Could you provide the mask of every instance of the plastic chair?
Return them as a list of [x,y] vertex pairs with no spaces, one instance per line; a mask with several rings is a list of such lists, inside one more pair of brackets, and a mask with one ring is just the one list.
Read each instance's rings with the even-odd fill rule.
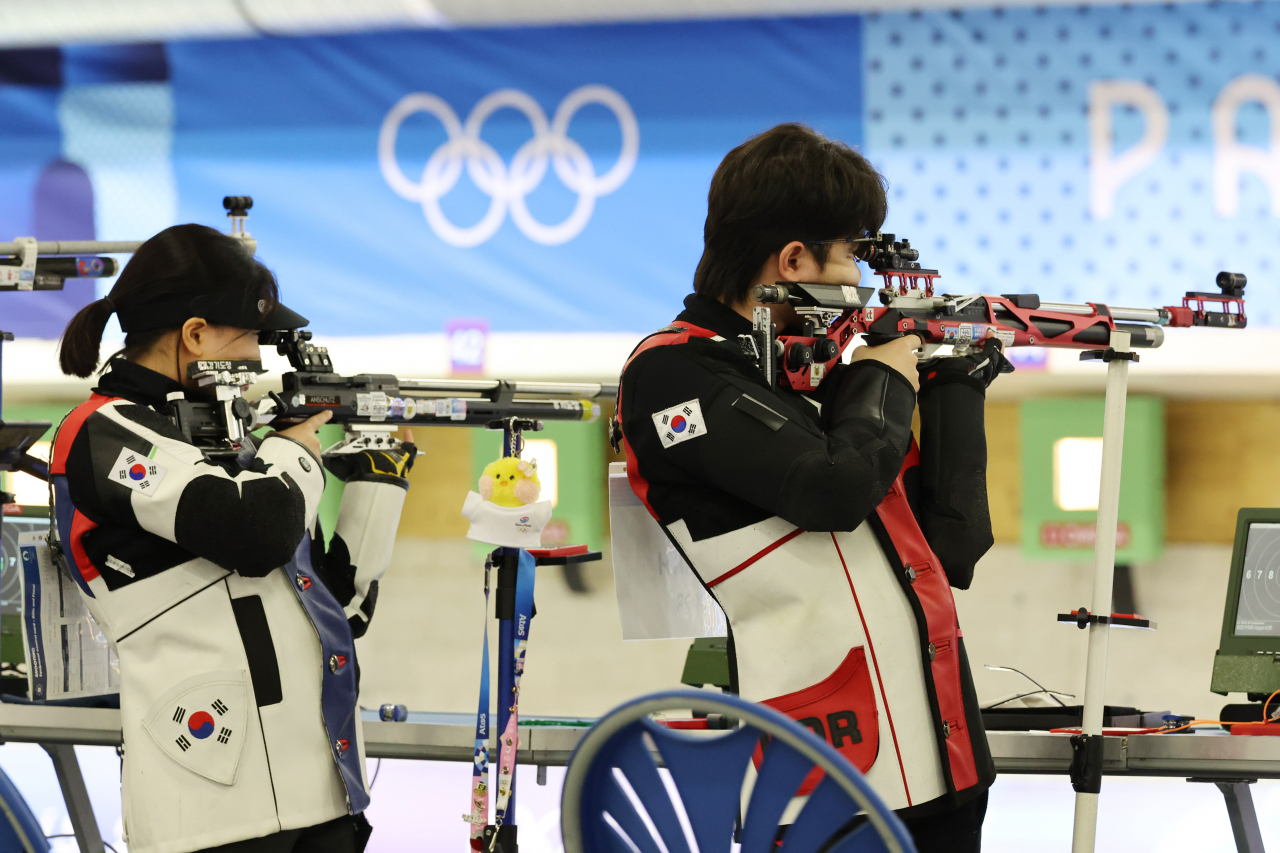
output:
[[0,850],[24,853],[48,853],[50,846],[39,824],[25,799],[5,773],[0,769]]
[[[774,710],[733,696],[699,691],[673,691],[649,695],[624,704],[598,721],[579,742],[569,763],[562,794],[561,821],[565,853],[692,853],[680,815],[683,811],[699,853],[728,853],[734,840],[743,785],[754,751],[769,737],[740,827],[740,853],[916,853],[904,825],[843,756],[803,727]],[[648,718],[650,714],[688,709],[737,719],[741,727],[718,735],[712,732],[696,735],[668,728]],[[778,844],[779,821],[807,775],[816,765],[826,773]],[[669,794],[650,746],[655,746],[679,796]]]

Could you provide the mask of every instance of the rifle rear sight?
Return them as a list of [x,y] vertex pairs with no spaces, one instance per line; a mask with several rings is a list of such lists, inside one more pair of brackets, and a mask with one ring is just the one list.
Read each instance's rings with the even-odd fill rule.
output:
[[277,353],[286,357],[295,371],[307,373],[333,373],[333,364],[327,348],[310,343],[313,333],[303,330],[261,332],[259,336],[259,345],[276,345]]
[[867,260],[868,265],[873,271],[890,270],[920,270],[919,251],[911,246],[908,239],[904,238],[900,241],[895,241],[895,235],[878,232],[871,246]]

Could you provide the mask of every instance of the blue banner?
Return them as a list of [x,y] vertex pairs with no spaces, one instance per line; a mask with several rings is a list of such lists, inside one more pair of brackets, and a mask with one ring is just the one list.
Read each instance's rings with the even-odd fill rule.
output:
[[317,331],[351,334],[438,332],[448,316],[486,316],[495,331],[648,331],[673,319],[698,260],[709,178],[727,150],[778,121],[803,120],[854,144],[861,142],[860,22],[858,18],[381,34],[353,37],[181,44],[169,47],[177,115],[173,153],[183,220],[214,221],[211,210],[227,192],[254,195],[251,231],[262,239],[260,256],[279,271],[291,304],[312,319]]
[[[10,120],[0,132],[0,185],[15,202],[0,211],[0,236],[135,238],[182,220],[226,227],[219,201],[225,194],[251,194],[256,202],[249,225],[293,306],[323,335],[438,333],[450,318],[475,318],[494,331],[646,332],[669,322],[688,290],[699,254],[708,182],[723,154],[746,138],[782,121],[801,121],[865,151],[889,179],[890,215],[885,229],[910,238],[950,292],[1039,292],[1044,299],[1149,306],[1176,303],[1186,290],[1211,290],[1218,269],[1246,272],[1251,323],[1280,323],[1273,273],[1280,238],[1280,53],[1271,42],[1280,24],[1280,5],[1188,3],[565,27],[407,32],[0,53],[0,103]],[[93,288],[78,283],[64,295],[7,295],[0,328],[51,338]]]

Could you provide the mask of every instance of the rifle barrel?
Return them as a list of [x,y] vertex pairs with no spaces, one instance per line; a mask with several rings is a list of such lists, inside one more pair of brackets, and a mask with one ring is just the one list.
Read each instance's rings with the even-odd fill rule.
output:
[[[1107,306],[1113,318],[1122,321],[1148,323],[1162,325],[1168,321],[1168,317],[1163,309],[1130,308]],[[1039,307],[1046,311],[1069,314],[1090,315],[1095,313],[1094,306],[1082,304],[1042,302]]]
[[[41,255],[124,254],[134,253],[141,245],[143,241],[37,241],[37,255]],[[14,242],[0,243],[0,256],[14,256],[20,253],[20,245]]]
[[[617,383],[561,383],[526,381],[507,382],[513,393],[520,394],[566,397],[581,397],[592,399],[617,395]],[[455,392],[490,393],[497,390],[502,383],[498,380],[471,380],[437,379],[423,380],[405,379],[398,382],[400,391],[438,392],[451,393]]]

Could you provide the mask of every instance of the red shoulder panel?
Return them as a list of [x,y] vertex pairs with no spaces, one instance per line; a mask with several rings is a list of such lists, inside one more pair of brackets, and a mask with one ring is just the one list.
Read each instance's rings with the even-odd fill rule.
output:
[[72,411],[64,420],[57,433],[50,469],[50,475],[62,475],[66,473],[65,466],[72,444],[88,417],[108,402],[123,398],[103,396],[95,393],[85,402]]
[[74,513],[72,527],[69,542],[73,558],[73,565],[79,572],[86,583],[100,576],[99,572],[85,552],[82,545],[82,537],[99,526],[77,510]]
[[[666,329],[649,336],[640,343],[629,357],[623,368],[623,374],[636,357],[640,354],[660,346],[686,343],[692,338],[708,338],[715,337],[716,333],[683,321],[675,321]],[[635,457],[624,434],[622,443],[626,457],[628,480],[631,487],[654,519],[659,519],[647,499],[649,485],[639,472]],[[622,393],[622,386],[620,382],[616,405],[617,417],[621,423]]]
[[658,346],[687,343],[691,337],[708,338],[715,337],[716,333],[710,330],[692,325],[684,321],[675,321],[666,329],[655,333],[646,338],[637,346],[624,365],[623,372],[628,367],[635,357]]

